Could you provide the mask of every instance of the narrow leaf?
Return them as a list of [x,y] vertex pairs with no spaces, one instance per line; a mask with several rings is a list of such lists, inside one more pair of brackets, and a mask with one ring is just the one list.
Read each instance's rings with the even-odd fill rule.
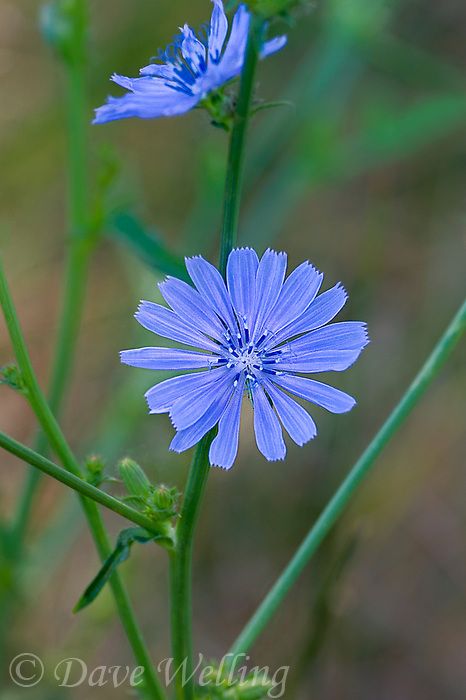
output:
[[107,559],[98,573],[86,589],[81,597],[73,609],[74,614],[78,612],[94,601],[118,566],[128,558],[130,554],[131,546],[136,542],[144,544],[145,543],[160,539],[142,528],[129,528],[124,530],[119,534],[115,548],[111,554]]
[[110,229],[115,237],[125,244],[145,263],[150,267],[164,274],[171,275],[189,281],[184,262],[182,258],[168,249],[164,242],[154,232],[149,230],[132,214],[128,212],[120,212],[113,215],[110,219]]

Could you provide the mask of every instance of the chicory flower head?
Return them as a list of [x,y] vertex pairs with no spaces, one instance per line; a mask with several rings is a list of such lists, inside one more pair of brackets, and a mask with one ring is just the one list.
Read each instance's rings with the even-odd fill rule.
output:
[[[120,98],[110,97],[105,105],[97,109],[94,123],[103,123],[113,120],[131,117],[152,118],[180,115],[192,109],[212,92],[240,74],[243,67],[251,15],[244,4],[240,5],[233,18],[228,38],[228,21],[221,0],[212,0],[214,6],[210,23],[204,32],[205,36],[195,33],[186,23],[167,49],[159,53],[160,63],[153,63],[139,70],[141,77],[135,79],[115,74],[110,79],[130,92]],[[259,56],[263,58],[281,49],[286,44],[286,36],[280,36],[264,43]]]
[[154,333],[200,350],[159,347],[151,347],[122,351],[121,361],[132,366],[156,370],[200,370],[168,379],[149,389],[145,396],[151,413],[168,413],[177,432],[170,447],[178,453],[193,446],[218,423],[218,432],[210,447],[210,465],[230,469],[237,455],[242,401],[247,392],[254,407],[254,429],[258,448],[269,461],[283,459],[286,453],[281,424],[296,443],[302,445],[316,436],[316,425],[309,414],[290,394],[337,413],[348,412],[355,404],[355,399],[340,390],[301,375],[305,374],[344,370],[353,364],[368,341],[365,323],[350,321],[329,324],[345,304],[348,295],[340,284],[318,295],[324,276],[306,261],[286,278],[287,254],[267,250],[260,260],[253,249],[234,249],[228,258],[226,284],[216,268],[200,256],[186,259],[187,270],[195,286],[171,277],[159,285],[163,297],[171,308],[143,300],[135,316],[141,325]]

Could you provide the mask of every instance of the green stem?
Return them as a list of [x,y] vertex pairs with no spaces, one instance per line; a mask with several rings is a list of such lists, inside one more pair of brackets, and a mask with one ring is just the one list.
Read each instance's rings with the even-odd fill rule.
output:
[[255,74],[258,60],[258,54],[264,26],[263,22],[253,17],[246,51],[244,67],[242,72],[237,104],[230,140],[224,198],[223,221],[219,266],[221,272],[225,276],[228,255],[236,244],[237,237],[244,165],[245,143],[250,114]]
[[[82,314],[83,302],[89,256],[87,250],[79,240],[73,240],[70,247],[65,286],[65,295],[50,385],[48,402],[52,412],[56,417],[60,413],[66,388],[71,372],[80,322]],[[18,560],[20,558],[32,510],[35,495],[39,486],[41,475],[37,470],[29,470],[13,521],[11,528],[11,537],[14,541]],[[45,434],[41,431],[37,437],[35,445],[36,451],[43,455],[47,454],[48,444]]]
[[20,459],[34,467],[41,472],[50,476],[74,490],[81,495],[91,499],[125,518],[155,534],[159,533],[152,519],[80,477],[66,470],[0,431],[0,447],[15,455]]
[[[213,429],[202,439],[197,446],[190,469],[180,520],[177,527],[177,546],[170,558],[170,585],[172,648],[174,668],[179,671],[175,678],[177,700],[192,700],[194,696],[194,685],[191,677],[193,668],[192,611],[191,589],[192,581],[192,561],[193,539],[201,502],[206,486],[209,470],[209,448],[215,433]],[[225,276],[227,259],[237,239],[237,233],[244,159],[244,151],[247,128],[249,120],[254,79],[258,58],[258,47],[262,35],[263,23],[253,19],[246,50],[245,61],[241,77],[237,106],[230,140],[225,189],[224,206],[219,268]]]
[[[0,265],[0,301],[10,338],[22,377],[26,386],[28,398],[41,427],[47,438],[66,470],[80,478],[81,474],[80,467],[57,422],[38,384],[19,323],[1,264]],[[152,698],[156,700],[163,700],[164,694],[154,670],[150,657],[135,619],[134,612],[125,589],[118,574],[114,573],[110,583],[120,617],[128,639],[138,663],[145,668],[145,682]],[[106,560],[112,551],[110,543],[99,512],[95,503],[80,495],[80,501],[99,554],[102,561]]]
[[180,669],[175,678],[177,698],[189,700],[193,699],[193,685],[191,677],[193,670],[192,613],[191,587],[192,573],[192,553],[195,530],[210,468],[208,456],[214,432],[210,431],[197,445],[185,490],[184,500],[177,528],[177,548],[170,556],[170,587],[172,643],[174,670]]
[[289,591],[300,575],[309,561],[344,510],[358,487],[373,467],[377,458],[393,436],[404,423],[424,393],[445,363],[454,347],[466,329],[466,300],[436,345],[431,354],[400,401],[342,483],[323,511],[292,559],[230,649],[233,655],[246,653],[264,629]]
[[[88,189],[86,156],[87,152],[87,105],[85,79],[85,57],[87,14],[85,0],[74,0],[74,5],[68,9],[73,18],[72,33],[69,42],[69,52],[64,62],[66,73],[66,116],[68,151],[68,248],[64,290],[64,300],[61,313],[48,397],[49,406],[56,417],[60,414],[64,396],[71,374],[79,328],[81,322],[90,253],[89,233],[86,220],[87,212]],[[10,537],[15,543],[16,559],[20,559],[36,493],[40,484],[41,474],[36,470],[28,470],[12,523]],[[37,437],[35,447],[39,453],[46,454],[48,447],[47,439],[42,431]]]

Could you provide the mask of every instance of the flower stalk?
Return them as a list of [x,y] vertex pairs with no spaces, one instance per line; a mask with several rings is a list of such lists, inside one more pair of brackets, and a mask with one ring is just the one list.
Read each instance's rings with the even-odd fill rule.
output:
[[234,116],[229,149],[224,198],[223,219],[219,265],[221,273],[225,275],[226,267],[229,254],[235,246],[237,238],[239,215],[242,187],[244,164],[246,135],[250,117],[255,75],[264,28],[264,22],[254,17],[251,21],[251,26],[240,85],[237,104]]
[[[177,700],[194,700],[194,689],[192,680],[193,656],[192,623],[192,552],[196,524],[209,473],[209,449],[215,434],[215,429],[207,434],[197,445],[190,469],[180,518],[177,528],[177,547],[171,555],[170,564],[170,586],[172,649],[175,669],[180,669],[175,679]],[[244,150],[251,107],[255,73],[259,56],[258,51],[259,42],[263,31],[263,22],[253,19],[251,24],[246,51],[245,61],[241,76],[238,100],[230,140],[225,189],[223,219],[220,252],[220,271],[225,274],[228,257],[235,244],[237,236],[244,158]],[[184,684],[181,670],[186,668]]]
[[435,346],[432,352],[397,405],[374,438],[350,471],[313,526],[292,559],[260,605],[230,649],[231,655],[246,653],[265,628],[292,587],[335,523],[344,511],[357,489],[373,468],[377,458],[391,439],[405,422],[427,389],[443,367],[455,346],[466,330],[466,301],[465,301]]
[[[93,235],[87,225],[88,188],[86,155],[87,151],[87,104],[85,80],[85,60],[87,13],[85,0],[74,0],[65,7],[49,7],[48,31],[44,32],[54,46],[63,63],[66,76],[66,124],[68,147],[68,227],[67,258],[64,276],[64,290],[48,395],[48,403],[54,416],[59,416],[71,375],[77,339],[81,322]],[[36,470],[28,471],[11,529],[11,537],[15,544],[16,558],[20,558],[35,497],[42,475]],[[37,437],[35,447],[37,452],[43,455],[47,453],[48,443],[44,433],[40,432]],[[64,36],[60,35],[57,28],[63,28]]]

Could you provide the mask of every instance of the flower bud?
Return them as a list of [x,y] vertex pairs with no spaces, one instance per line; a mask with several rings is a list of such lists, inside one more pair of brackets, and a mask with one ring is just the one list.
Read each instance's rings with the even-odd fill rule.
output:
[[179,498],[179,493],[175,486],[170,488],[162,484],[153,488],[148,505],[147,503],[151,516],[160,519],[169,519],[175,516],[177,512],[177,506]]
[[120,476],[125,486],[129,496],[145,499],[149,496],[151,488],[151,484],[143,469],[133,460],[129,458],[125,458],[119,463],[118,467]]
[[18,367],[14,364],[9,364],[0,368],[0,384],[4,384],[8,386],[12,389],[20,393],[27,394],[27,389],[23,377]]
[[105,463],[101,457],[97,455],[91,455],[85,460],[85,465],[86,477],[88,482],[95,486],[100,486],[104,478]]

